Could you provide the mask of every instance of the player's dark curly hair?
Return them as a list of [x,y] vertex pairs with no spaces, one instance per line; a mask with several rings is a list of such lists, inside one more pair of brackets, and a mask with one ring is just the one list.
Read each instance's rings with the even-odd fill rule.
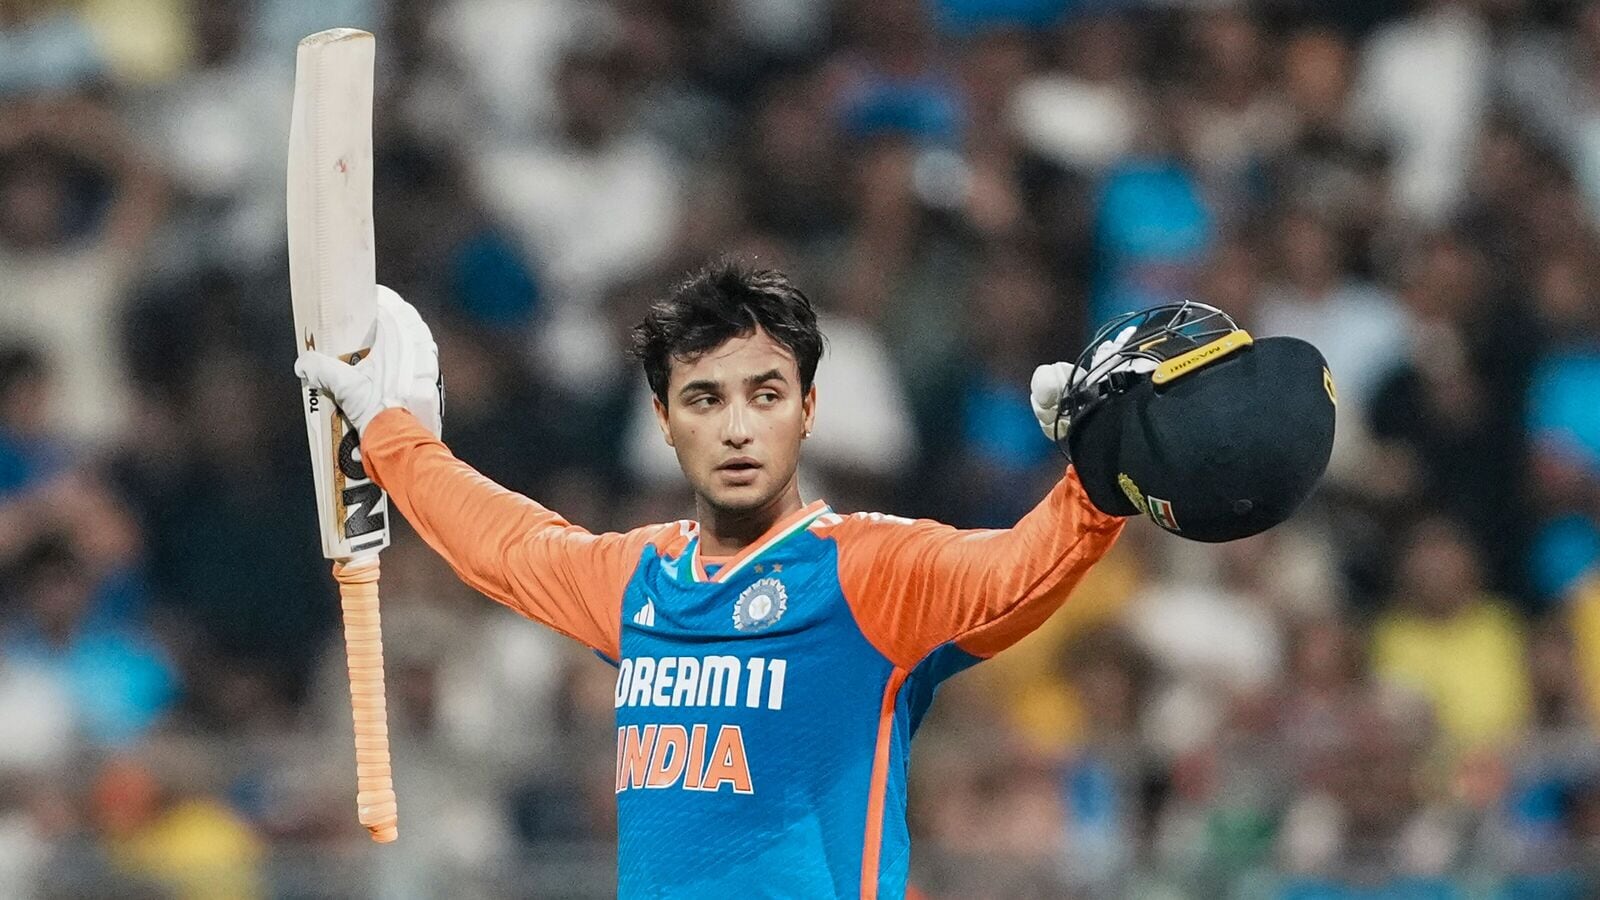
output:
[[757,326],[792,353],[798,365],[802,391],[810,390],[824,344],[810,300],[781,271],[751,268],[737,260],[722,260],[694,272],[665,298],[653,304],[641,322],[631,330],[631,354],[642,363],[651,389],[664,405],[669,401],[667,393],[672,360],[689,362],[730,339],[751,334]]

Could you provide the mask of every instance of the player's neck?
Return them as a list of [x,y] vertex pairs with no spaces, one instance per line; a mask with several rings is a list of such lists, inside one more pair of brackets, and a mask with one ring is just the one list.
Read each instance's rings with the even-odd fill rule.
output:
[[706,502],[704,498],[697,498],[700,550],[702,556],[715,558],[735,555],[762,537],[777,523],[803,507],[797,481],[795,481],[762,507],[748,510],[730,510],[717,508]]

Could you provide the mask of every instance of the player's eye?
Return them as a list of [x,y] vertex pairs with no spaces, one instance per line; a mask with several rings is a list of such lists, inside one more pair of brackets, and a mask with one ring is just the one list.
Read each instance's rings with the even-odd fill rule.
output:
[[770,405],[776,403],[781,399],[779,394],[769,390],[758,393],[754,398],[757,403],[764,405]]
[[713,395],[702,395],[691,399],[688,406],[705,409],[713,406],[718,402],[718,398]]

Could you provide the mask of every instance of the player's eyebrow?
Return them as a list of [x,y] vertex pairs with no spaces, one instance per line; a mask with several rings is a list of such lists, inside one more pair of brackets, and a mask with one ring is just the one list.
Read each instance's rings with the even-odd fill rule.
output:
[[[711,379],[699,379],[687,383],[678,391],[679,397],[685,397],[694,393],[703,392],[719,393],[723,388],[722,382]],[[775,368],[762,373],[747,376],[744,381],[747,387],[754,387],[772,381],[787,383],[787,379],[779,369]]]
[[753,387],[771,381],[786,382],[787,381],[783,373],[778,369],[774,368],[766,372],[746,377],[745,382],[747,386]]
[[678,391],[680,398],[702,391],[716,393],[722,391],[722,382],[709,379],[699,379],[687,383]]

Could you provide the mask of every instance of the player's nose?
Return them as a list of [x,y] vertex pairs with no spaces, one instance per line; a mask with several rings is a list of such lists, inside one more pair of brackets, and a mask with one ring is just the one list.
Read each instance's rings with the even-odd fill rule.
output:
[[725,444],[735,447],[742,447],[750,443],[753,439],[753,432],[750,426],[749,413],[743,404],[733,403],[728,405],[726,413],[723,419],[723,430],[722,439]]

